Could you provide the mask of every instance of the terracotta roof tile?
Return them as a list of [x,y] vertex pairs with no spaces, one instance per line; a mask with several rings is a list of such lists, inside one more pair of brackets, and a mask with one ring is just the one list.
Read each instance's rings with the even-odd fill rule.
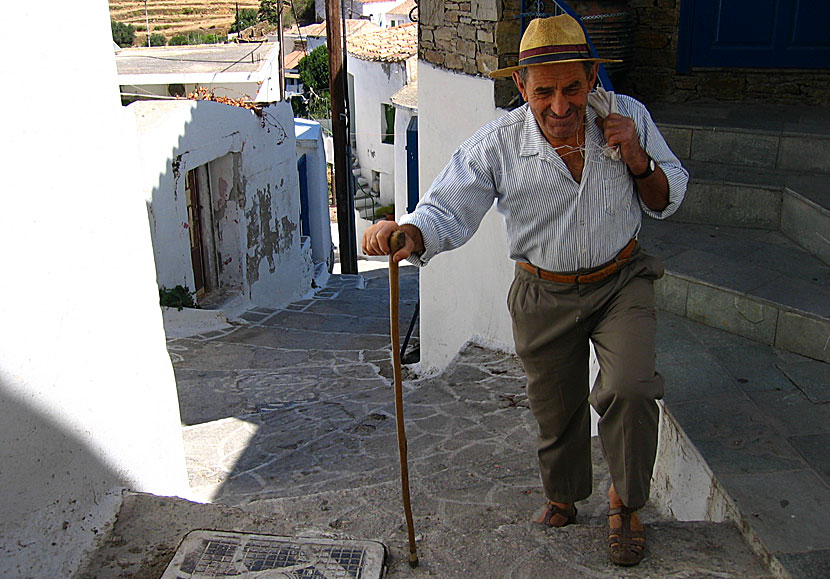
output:
[[[356,34],[361,34],[376,30],[380,30],[381,27],[369,20],[363,19],[346,19],[346,33],[347,37]],[[301,34],[304,36],[325,37],[327,35],[326,26],[326,22],[324,22],[305,26],[300,28]]]
[[347,49],[350,54],[363,60],[389,62],[397,62],[404,61],[417,54],[418,47],[417,30],[417,23],[409,23],[405,25],[382,29],[374,32],[353,36],[347,43]]
[[391,98],[392,103],[401,106],[411,109],[416,110],[418,106],[417,81],[408,84],[394,94]]
[[388,11],[387,10],[387,14],[404,15],[408,15],[416,5],[415,0],[406,0]]
[[299,62],[307,53],[303,50],[295,50],[284,57],[284,64],[286,70],[292,69],[296,69]]

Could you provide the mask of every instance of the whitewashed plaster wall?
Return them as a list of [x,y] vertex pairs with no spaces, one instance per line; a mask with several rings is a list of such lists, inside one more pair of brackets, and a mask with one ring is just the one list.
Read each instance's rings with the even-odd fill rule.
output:
[[[279,306],[307,293],[311,284],[311,258],[301,250],[299,222],[299,186],[296,164],[296,146],[291,106],[285,102],[265,106],[261,117],[249,110],[208,101],[138,101],[127,108],[134,113],[138,130],[142,182],[148,205],[159,286],[171,287],[181,285],[196,290],[191,262],[184,176],[190,170],[209,163],[213,174],[225,174],[224,185],[217,183],[211,192],[211,204],[217,226],[215,236],[218,248],[219,277],[256,305]],[[239,272],[238,276],[227,276],[227,271]]]
[[354,125],[356,149],[362,173],[371,183],[373,171],[379,172],[380,181],[380,200],[382,205],[391,204],[394,200],[394,145],[385,143],[381,141],[383,109],[383,103],[391,105],[391,97],[407,83],[406,67],[404,62],[390,63],[361,60],[349,54],[347,66],[349,74],[354,76]]
[[330,215],[329,210],[329,196],[327,178],[326,155],[323,138],[323,134],[319,123],[305,119],[297,118],[295,122],[295,131],[297,142],[297,159],[305,154],[308,187],[310,231],[312,254],[312,259],[315,265],[325,264],[327,271],[333,266],[333,262]]
[[0,120],[5,132],[3,209],[0,213],[0,244],[4,249],[0,320],[0,577],[71,577],[84,554],[114,519],[124,487],[156,494],[186,496],[188,490],[175,379],[165,343],[147,216],[138,181],[137,145],[133,117],[120,106],[107,2],[99,1],[56,4],[46,11],[30,2],[6,6],[4,17],[13,22],[38,22],[47,29],[71,28],[74,32],[71,50],[56,50],[49,43],[29,44],[26,30],[9,30],[0,41],[7,53],[28,44],[26,59],[8,58],[0,61],[0,75],[9,86],[36,86],[43,74],[31,62],[49,62],[50,84],[76,87],[78,78],[85,78],[83,90],[64,91],[60,96],[34,91],[22,103],[16,91],[0,91]]
[[395,215],[397,220],[406,213],[408,194],[407,138],[407,132],[411,119],[417,115],[417,111],[407,107],[395,105],[396,112],[395,119],[394,168],[394,191]]
[[[420,282],[421,304],[421,366],[425,369],[444,369],[466,342],[473,338],[490,345],[512,351],[513,343],[510,319],[506,306],[506,297],[513,274],[513,262],[509,259],[503,218],[492,209],[486,215],[478,231],[468,243],[454,251],[438,255],[421,271]],[[495,106],[491,80],[448,72],[422,61],[419,65],[419,83],[418,92],[420,188],[422,197],[434,179],[447,163],[458,146],[483,125],[502,114]],[[463,101],[463,108],[448,105]]]
[[386,12],[404,1],[402,0],[381,0],[379,1],[374,1],[364,2],[362,5],[362,16],[383,27],[383,18]]
[[399,26],[412,22],[408,15],[404,14],[394,14],[386,13],[381,16],[381,20],[380,25],[385,28]]

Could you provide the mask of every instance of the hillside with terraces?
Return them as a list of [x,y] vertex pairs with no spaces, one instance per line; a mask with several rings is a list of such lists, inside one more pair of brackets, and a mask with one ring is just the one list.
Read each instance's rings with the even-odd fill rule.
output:
[[147,22],[149,18],[150,33],[162,33],[169,39],[174,35],[198,32],[209,34],[226,34],[234,22],[237,5],[239,9],[258,9],[260,0],[148,0],[145,13],[145,0],[109,0],[111,19],[134,26],[136,30],[136,42],[140,41],[141,37],[146,37]]

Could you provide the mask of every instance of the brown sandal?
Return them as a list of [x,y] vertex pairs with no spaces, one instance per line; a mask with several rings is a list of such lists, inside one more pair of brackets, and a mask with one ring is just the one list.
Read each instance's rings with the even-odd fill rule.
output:
[[[643,559],[645,546],[645,532],[631,530],[631,515],[637,510],[623,507],[608,510],[609,522],[609,534],[608,551],[611,561],[617,565],[626,566],[636,565]],[[610,527],[610,517],[620,515],[622,527]]]
[[[559,528],[575,522],[577,514],[577,509],[574,503],[570,512],[558,506],[550,501],[548,501],[542,513],[535,521],[546,526]],[[552,524],[551,521],[557,514],[565,518],[565,520],[562,524],[556,525]]]

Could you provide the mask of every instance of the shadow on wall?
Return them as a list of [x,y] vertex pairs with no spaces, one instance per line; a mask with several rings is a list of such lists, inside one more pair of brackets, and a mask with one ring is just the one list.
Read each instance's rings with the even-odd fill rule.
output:
[[[113,521],[121,501],[121,492],[128,484],[99,458],[96,452],[69,430],[15,395],[11,385],[0,376],[0,509],[0,577],[69,577],[78,567],[82,554],[93,546],[96,539],[103,535],[106,526]],[[84,505],[94,505],[93,511],[87,511]]]

